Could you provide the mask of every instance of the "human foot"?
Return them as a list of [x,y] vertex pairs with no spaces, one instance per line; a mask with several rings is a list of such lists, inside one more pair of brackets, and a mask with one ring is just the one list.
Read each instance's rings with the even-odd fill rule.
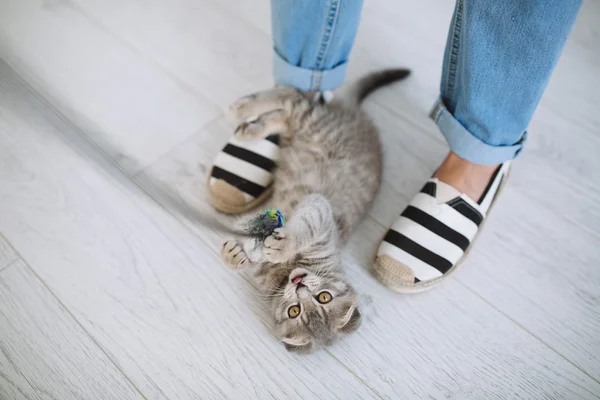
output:
[[379,247],[374,267],[374,273],[383,284],[398,292],[413,293],[427,290],[453,272],[466,255],[509,172],[510,162],[490,167],[473,165],[451,153],[436,173],[413,199],[387,233]]
[[460,192],[465,194],[471,199],[478,202],[484,193],[499,165],[483,165],[475,164],[461,158],[451,151],[439,167],[434,176],[443,182],[455,188]]

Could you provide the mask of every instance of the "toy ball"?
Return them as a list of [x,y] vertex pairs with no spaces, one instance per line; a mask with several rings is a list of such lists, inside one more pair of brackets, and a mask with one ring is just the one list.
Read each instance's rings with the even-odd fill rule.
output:
[[276,228],[279,228],[283,226],[284,222],[284,217],[283,213],[279,210],[275,209],[270,209],[265,211],[265,214],[275,221],[277,221],[278,224]]

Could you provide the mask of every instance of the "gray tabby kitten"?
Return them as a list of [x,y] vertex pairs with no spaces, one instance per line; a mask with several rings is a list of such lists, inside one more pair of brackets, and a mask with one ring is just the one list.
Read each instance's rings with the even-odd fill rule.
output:
[[358,106],[364,97],[379,87],[406,77],[410,71],[403,69],[381,71],[367,76],[356,83],[344,102],[334,101],[328,104],[311,100],[294,88],[282,87],[244,97],[235,102],[228,111],[229,116],[238,127],[235,132],[236,139],[258,139],[279,132],[281,155],[274,178],[273,204],[284,213],[286,223],[262,242],[230,240],[222,244],[221,255],[226,264],[233,269],[250,269],[258,287],[268,299],[268,306],[274,318],[275,333],[289,351],[308,353],[314,351],[319,345],[328,346],[343,336],[356,330],[361,322],[357,294],[344,275],[341,260],[341,249],[366,213],[375,197],[381,182],[382,166],[382,154],[376,128]]

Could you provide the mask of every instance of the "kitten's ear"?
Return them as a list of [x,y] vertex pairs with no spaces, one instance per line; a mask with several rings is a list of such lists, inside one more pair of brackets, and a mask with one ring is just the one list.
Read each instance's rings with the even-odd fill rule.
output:
[[360,327],[362,320],[362,316],[358,308],[359,307],[351,307],[348,311],[344,318],[342,319],[342,323],[339,329],[341,333],[347,334],[351,333],[355,331]]
[[302,354],[306,354],[314,352],[314,345],[311,341],[305,342],[299,342],[298,340],[294,340],[290,338],[284,338],[283,341],[285,347],[287,351]]

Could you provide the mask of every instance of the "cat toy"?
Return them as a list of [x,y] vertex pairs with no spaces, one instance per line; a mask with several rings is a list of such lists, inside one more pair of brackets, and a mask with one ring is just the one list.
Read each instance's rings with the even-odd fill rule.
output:
[[248,222],[248,226],[246,230],[247,234],[261,241],[263,241],[272,234],[275,229],[283,227],[285,219],[283,213],[277,209],[269,209]]
[[250,263],[252,265],[265,259],[262,250],[262,245],[266,238],[272,234],[275,230],[275,229],[283,227],[284,221],[284,215],[280,210],[274,209],[267,209],[264,213],[260,214],[248,222],[247,228],[245,230],[245,234],[251,238],[244,241],[242,246]]

